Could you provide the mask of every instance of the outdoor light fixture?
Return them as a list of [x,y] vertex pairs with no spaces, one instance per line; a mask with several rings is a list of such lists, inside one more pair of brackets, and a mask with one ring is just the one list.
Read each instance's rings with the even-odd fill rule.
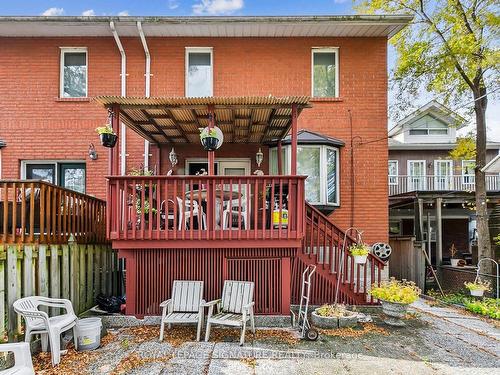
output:
[[94,145],[95,144],[91,143],[89,145],[88,152],[89,158],[92,160],[96,160],[98,159],[98,155]]
[[262,161],[263,163],[264,156],[262,152],[260,146],[259,149],[257,153],[256,154],[256,162],[259,168],[260,168]]
[[178,163],[178,158],[176,153],[173,147],[169,154],[169,158],[172,168]]

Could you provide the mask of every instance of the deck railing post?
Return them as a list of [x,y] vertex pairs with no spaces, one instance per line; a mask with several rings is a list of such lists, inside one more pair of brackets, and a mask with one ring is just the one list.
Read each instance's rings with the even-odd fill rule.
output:
[[298,131],[297,127],[298,127],[297,119],[298,115],[297,110],[297,105],[293,103],[292,108],[292,116],[291,121],[292,125],[291,132],[291,175],[294,176],[297,174],[297,141]]

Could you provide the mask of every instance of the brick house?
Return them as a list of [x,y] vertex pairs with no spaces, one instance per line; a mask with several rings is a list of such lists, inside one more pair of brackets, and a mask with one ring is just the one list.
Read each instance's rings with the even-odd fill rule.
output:
[[[387,137],[387,40],[411,20],[406,16],[327,16],[323,17],[223,17],[219,18],[121,17],[0,17],[0,178],[5,179],[40,179],[107,200],[108,210],[108,236],[127,264],[127,313],[141,316],[157,313],[157,301],[169,292],[170,278],[161,285],[147,274],[147,265],[160,264],[153,274],[183,269],[176,277],[205,278],[208,298],[218,295],[222,278],[243,277],[254,278],[270,269],[277,279],[262,281],[256,286],[257,312],[287,314],[291,300],[297,300],[297,282],[301,268],[311,262],[323,265],[317,275],[315,302],[331,300],[336,278],[334,258],[340,249],[342,230],[354,225],[364,231],[364,240],[370,243],[388,241],[388,187],[385,178],[389,152],[386,141],[363,143]],[[382,265],[372,256],[370,278],[351,267],[341,293],[346,302],[357,303],[366,302],[366,284],[380,275]],[[224,135],[224,144],[215,153],[202,150],[197,128],[218,126]],[[108,121],[108,110],[112,113],[111,122],[120,139],[111,151],[101,145],[94,129]],[[258,300],[268,284],[280,291],[279,301]],[[191,265],[206,267],[209,258],[214,260],[214,276],[197,273]],[[179,215],[194,200],[199,202],[198,217]],[[128,176],[133,169],[153,171],[154,176]],[[146,287],[159,291],[156,296],[143,297],[139,291]],[[191,176],[203,169],[218,177]],[[278,226],[274,221],[274,211],[279,211]],[[229,208],[235,199],[238,203],[236,210]],[[283,209],[289,212],[284,224]],[[306,181],[294,175],[308,175]],[[257,166],[256,155],[264,160]],[[258,168],[265,176],[253,174]]]

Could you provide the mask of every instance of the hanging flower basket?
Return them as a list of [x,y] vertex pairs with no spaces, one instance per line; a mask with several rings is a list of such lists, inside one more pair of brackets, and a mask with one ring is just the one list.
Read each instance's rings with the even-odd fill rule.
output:
[[107,125],[100,127],[96,128],[96,132],[98,133],[100,137],[101,143],[104,147],[113,148],[116,144],[117,140],[117,136],[109,125]]
[[366,244],[362,243],[358,243],[353,245],[349,248],[349,250],[354,259],[354,263],[357,264],[365,264],[367,260],[368,255],[370,252],[370,247]]
[[221,129],[217,127],[209,128],[207,127],[200,130],[200,139],[203,146],[206,151],[214,151],[222,145],[223,141],[223,135]]
[[491,289],[490,287],[491,283],[488,281],[483,281],[479,279],[477,279],[473,282],[464,282],[465,287],[470,290],[470,295],[472,296],[479,297],[483,297],[485,291],[489,291]]

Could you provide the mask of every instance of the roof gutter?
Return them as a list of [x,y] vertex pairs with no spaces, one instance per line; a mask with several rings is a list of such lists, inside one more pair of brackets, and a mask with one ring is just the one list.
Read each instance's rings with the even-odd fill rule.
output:
[[[150,70],[151,63],[150,54],[144,32],[143,30],[141,21],[137,21],[137,27],[139,34],[143,47],[145,55],[145,95],[148,99],[150,96],[150,79],[151,75]],[[149,141],[145,139],[144,144],[144,168],[145,170],[149,169]]]
[[[120,72],[121,80],[121,96],[126,96],[126,55],[122,44],[115,27],[114,21],[110,21],[110,27],[117,46],[119,50],[121,57],[121,74]],[[121,155],[120,159],[121,169],[121,175],[126,175],[126,128],[124,123],[121,123],[121,127],[120,132],[121,132],[120,147],[120,151]]]

